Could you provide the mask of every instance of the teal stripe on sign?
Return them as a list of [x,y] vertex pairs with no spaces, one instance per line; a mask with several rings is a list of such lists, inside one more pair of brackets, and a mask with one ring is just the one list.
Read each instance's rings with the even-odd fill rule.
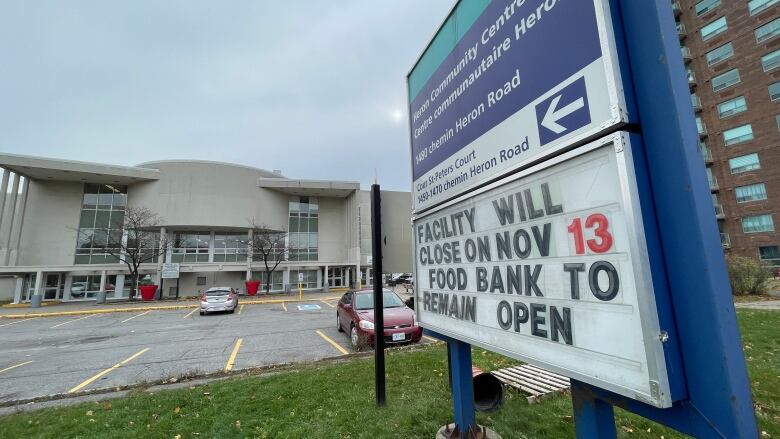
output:
[[492,0],[461,0],[453,12],[448,18],[434,37],[431,43],[408,78],[410,102],[413,101],[440,65],[452,51],[456,45],[486,8]]

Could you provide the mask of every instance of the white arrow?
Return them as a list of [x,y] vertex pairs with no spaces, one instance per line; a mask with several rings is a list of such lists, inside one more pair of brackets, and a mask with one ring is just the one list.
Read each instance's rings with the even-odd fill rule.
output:
[[567,116],[584,107],[585,103],[582,97],[560,109],[556,109],[562,97],[561,95],[554,97],[542,120],[541,125],[557,134],[561,134],[567,129],[558,123],[559,120]]

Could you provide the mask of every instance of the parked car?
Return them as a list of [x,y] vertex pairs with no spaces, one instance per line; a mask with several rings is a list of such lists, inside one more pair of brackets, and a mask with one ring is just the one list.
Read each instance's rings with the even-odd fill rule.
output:
[[388,286],[392,286],[401,285],[412,282],[412,278],[411,274],[405,273],[404,273],[397,276],[393,276],[387,283]]
[[238,305],[238,295],[234,288],[228,287],[213,287],[200,294],[200,315],[204,315],[209,312],[220,311],[227,311],[233,314]]
[[[358,350],[365,346],[373,346],[375,334],[374,319],[374,307],[373,292],[370,288],[357,291],[351,291],[344,294],[337,306],[337,329],[341,332],[348,331],[353,348]],[[422,328],[418,326],[414,311],[405,305],[402,299],[392,291],[383,290],[384,320],[384,339],[386,344],[418,343],[422,336]]]

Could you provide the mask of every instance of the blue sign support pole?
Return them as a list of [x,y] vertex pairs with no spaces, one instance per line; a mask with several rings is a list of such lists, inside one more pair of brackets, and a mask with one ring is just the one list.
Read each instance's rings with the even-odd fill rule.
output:
[[469,430],[476,427],[476,421],[474,405],[471,348],[471,344],[425,329],[424,334],[446,342],[448,347],[450,382],[454,408],[455,422],[460,431],[461,437],[466,438]]
[[585,384],[575,380],[571,380],[571,393],[575,416],[576,434],[578,438],[586,439],[589,438],[615,438],[617,433],[615,423],[613,406],[605,401],[594,397],[584,388]]
[[590,432],[599,432],[610,415],[598,406],[598,402],[616,405],[695,437],[708,438],[757,437],[758,433],[748,379],[730,287],[704,169],[698,150],[698,137],[671,7],[668,0],[610,0],[615,14],[615,28],[622,26],[627,57],[622,67],[627,98],[633,105],[642,139],[634,155],[647,170],[649,187],[642,188],[653,205],[662,256],[667,275],[676,340],[679,344],[680,363],[669,363],[670,378],[683,377],[685,397],[668,409],[660,409],[581,383],[572,383],[576,424],[579,437],[591,437]]

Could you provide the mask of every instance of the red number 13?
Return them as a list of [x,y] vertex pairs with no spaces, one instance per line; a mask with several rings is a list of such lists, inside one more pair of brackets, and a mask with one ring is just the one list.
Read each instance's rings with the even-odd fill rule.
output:
[[600,213],[588,216],[585,222],[585,228],[594,228],[595,239],[589,239],[585,242],[581,219],[576,217],[568,227],[568,232],[572,234],[574,238],[575,250],[576,254],[585,254],[585,243],[593,253],[606,253],[613,247],[613,237],[609,231],[609,222],[606,216]]

